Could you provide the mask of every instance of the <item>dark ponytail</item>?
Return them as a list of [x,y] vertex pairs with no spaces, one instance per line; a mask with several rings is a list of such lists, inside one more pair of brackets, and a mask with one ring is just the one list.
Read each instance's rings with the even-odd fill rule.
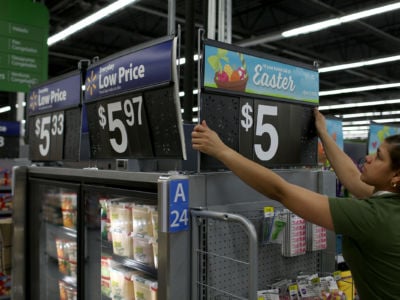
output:
[[392,169],[393,170],[400,170],[400,134],[398,135],[393,135],[386,138],[385,137],[385,142],[390,145],[389,150],[389,154],[391,159]]

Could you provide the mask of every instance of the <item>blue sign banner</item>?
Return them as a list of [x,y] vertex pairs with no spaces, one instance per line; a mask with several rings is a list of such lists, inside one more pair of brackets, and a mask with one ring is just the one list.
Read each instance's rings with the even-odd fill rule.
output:
[[204,76],[203,81],[204,87],[210,88],[221,89],[236,92],[240,92],[289,100],[291,101],[302,102],[313,104],[319,104],[319,73],[315,70],[309,69],[272,60],[222,48],[209,45],[205,45],[204,58]]
[[400,127],[398,126],[392,126],[380,124],[372,123],[371,122],[369,130],[368,143],[368,154],[372,154],[376,152],[378,148],[383,142],[386,137],[393,135],[400,134]]
[[171,180],[169,183],[169,232],[177,232],[181,231],[188,230],[189,226],[189,183],[188,179],[180,179],[176,180]]
[[65,77],[47,82],[31,89],[28,95],[28,115],[32,115],[40,113],[51,112],[79,106],[81,98],[81,73],[75,73],[74,75]]
[[161,83],[172,81],[172,65],[172,61],[173,39],[155,45],[144,48],[128,54],[120,56],[114,59],[110,59],[88,68],[85,83],[85,101],[90,101],[119,94],[127,91],[141,88]]
[[5,136],[20,136],[20,122],[4,121],[0,121],[0,135]]

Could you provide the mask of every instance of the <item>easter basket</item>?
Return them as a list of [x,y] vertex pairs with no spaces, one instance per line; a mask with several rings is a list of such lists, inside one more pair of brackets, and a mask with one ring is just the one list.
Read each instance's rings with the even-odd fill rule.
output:
[[218,74],[216,71],[215,75],[214,80],[218,88],[230,90],[235,91],[244,92],[247,84],[248,78],[248,76],[242,79],[234,81],[219,81],[217,75]]

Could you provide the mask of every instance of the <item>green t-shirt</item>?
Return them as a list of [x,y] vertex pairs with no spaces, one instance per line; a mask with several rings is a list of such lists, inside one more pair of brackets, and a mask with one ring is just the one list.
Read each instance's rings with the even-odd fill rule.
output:
[[384,195],[372,197],[364,200],[360,200],[349,198],[330,198],[329,201],[335,232],[343,235],[342,242],[343,255],[352,273],[358,294],[361,300],[379,300],[400,299],[400,195],[396,194],[384,194]]

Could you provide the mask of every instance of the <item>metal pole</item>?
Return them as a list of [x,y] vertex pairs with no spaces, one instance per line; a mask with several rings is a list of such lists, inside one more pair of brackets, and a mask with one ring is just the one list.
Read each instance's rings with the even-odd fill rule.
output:
[[193,1],[185,1],[186,22],[185,25],[185,39],[184,43],[185,55],[184,78],[184,109],[183,120],[191,124],[192,120],[193,112],[192,113],[194,99],[193,101],[194,75],[194,58],[193,60],[194,52],[194,39],[195,35],[194,26],[194,8]]

